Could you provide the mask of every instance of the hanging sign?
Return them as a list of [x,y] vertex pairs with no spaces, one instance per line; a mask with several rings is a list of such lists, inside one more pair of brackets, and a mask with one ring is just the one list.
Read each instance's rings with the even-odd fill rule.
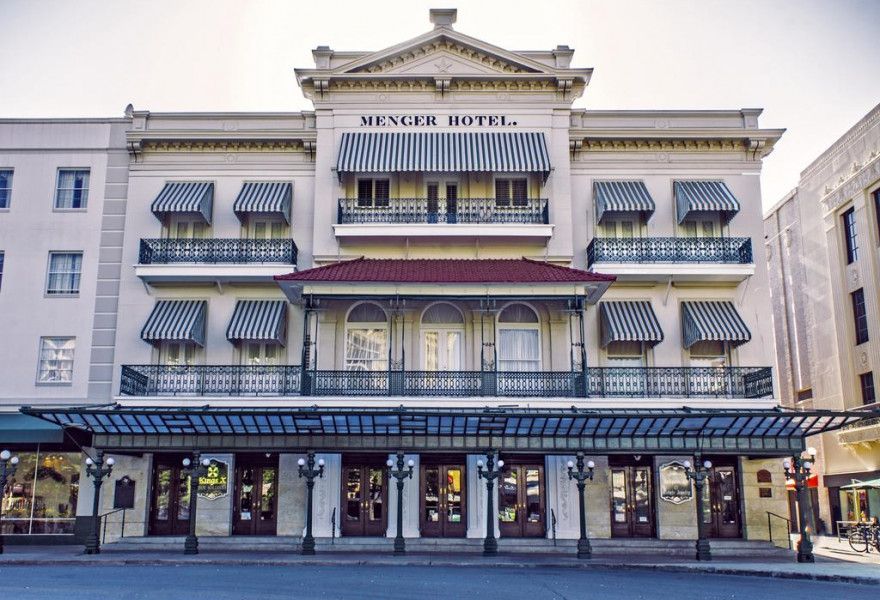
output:
[[693,499],[693,489],[691,483],[686,474],[685,468],[683,464],[677,461],[673,461],[660,466],[659,470],[660,480],[660,498],[671,503],[678,505]]
[[229,466],[227,462],[211,459],[211,464],[207,467],[204,475],[199,477],[198,496],[209,500],[214,500],[228,495],[228,478]]

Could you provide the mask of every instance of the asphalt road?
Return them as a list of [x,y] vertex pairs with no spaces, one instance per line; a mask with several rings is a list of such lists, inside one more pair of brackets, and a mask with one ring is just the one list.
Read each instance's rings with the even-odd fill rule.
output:
[[262,600],[459,600],[578,600],[637,600],[641,599],[690,600],[765,599],[830,600],[872,597],[870,586],[768,578],[603,569],[544,569],[344,566],[316,567],[295,566],[194,566],[136,566],[114,567],[90,566],[0,566],[0,600],[239,600],[252,598]]

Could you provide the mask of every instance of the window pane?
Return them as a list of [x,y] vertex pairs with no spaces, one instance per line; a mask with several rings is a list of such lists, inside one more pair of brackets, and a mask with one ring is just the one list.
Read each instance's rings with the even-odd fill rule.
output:
[[348,329],[346,337],[346,369],[361,371],[379,371],[387,369],[387,329]]
[[11,198],[11,194],[13,171],[11,170],[0,170],[0,209],[4,209],[9,208]]
[[845,241],[846,259],[848,265],[858,260],[858,251],[857,228],[854,209],[851,208],[842,214],[844,241]]
[[499,370],[507,372],[534,372],[539,370],[540,362],[538,347],[538,331],[534,329],[501,329],[498,333]]
[[78,452],[48,452],[21,452],[15,454],[20,460],[15,474],[8,481],[2,496],[3,513],[0,531],[4,535],[31,534],[73,534],[79,486],[79,468],[81,456]]
[[42,338],[41,343],[38,381],[46,383],[66,383],[72,381],[73,362],[75,343],[75,338]]
[[5,255],[3,252],[0,252],[0,289],[2,289],[2,279],[4,267],[4,263]]
[[55,207],[61,209],[80,209],[85,208],[87,204],[89,181],[90,175],[88,170],[59,170],[56,190]]
[[50,253],[48,278],[47,287],[47,294],[75,294],[79,293],[82,262],[82,253]]

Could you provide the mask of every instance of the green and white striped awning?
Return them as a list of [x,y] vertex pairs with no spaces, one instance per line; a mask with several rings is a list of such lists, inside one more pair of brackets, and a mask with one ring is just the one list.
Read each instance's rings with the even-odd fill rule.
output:
[[283,345],[286,329],[286,321],[287,301],[283,300],[274,301],[258,300],[241,300],[236,303],[234,312],[227,329],[226,334],[227,339],[233,342],[245,340],[252,341],[276,341]]
[[207,302],[196,300],[159,300],[155,305],[141,332],[141,338],[145,341],[152,343],[164,341],[190,341],[200,346],[204,346]]
[[737,346],[751,340],[751,333],[731,301],[689,301],[682,303],[682,322],[684,347],[688,348],[698,341],[725,341]]
[[655,204],[643,181],[594,181],[593,186],[597,222],[601,222],[604,213],[608,211],[625,212],[641,212],[646,213],[645,217],[647,221],[655,210]]
[[234,203],[233,210],[240,220],[244,219],[246,213],[277,213],[282,215],[289,225],[292,196],[292,184],[288,182],[247,182],[243,186]]
[[535,132],[356,132],[343,133],[337,163],[338,175],[347,172],[542,172],[545,181],[551,169],[549,155],[544,134]]
[[679,224],[683,222],[690,212],[721,212],[728,221],[740,211],[740,204],[723,181],[675,181],[674,186],[674,193],[677,209],[677,215]]
[[210,182],[168,182],[164,187],[153,203],[151,209],[155,216],[160,220],[164,220],[167,215],[175,213],[192,213],[199,214],[204,218],[205,222],[211,224],[214,184]]
[[602,347],[606,348],[609,343],[619,341],[626,341],[645,342],[653,345],[663,340],[664,335],[650,302],[646,301],[607,301],[600,304]]

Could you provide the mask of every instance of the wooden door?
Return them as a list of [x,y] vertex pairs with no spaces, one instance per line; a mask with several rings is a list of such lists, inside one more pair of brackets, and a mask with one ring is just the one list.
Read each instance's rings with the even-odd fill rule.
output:
[[652,471],[650,466],[616,466],[611,468],[611,527],[612,537],[654,537],[654,511],[653,500]]
[[546,531],[543,466],[536,464],[519,464],[517,465],[505,465],[505,472],[499,480],[498,499],[499,530],[502,537],[543,537]]
[[341,521],[341,532],[343,536],[385,536],[387,528],[387,468],[381,464],[373,465],[344,465],[342,492],[343,517]]
[[153,471],[153,479],[149,525],[148,530],[150,535],[187,535],[189,530],[190,498],[190,478],[183,471],[180,465],[160,462],[155,464]]
[[423,464],[421,468],[421,489],[420,524],[422,537],[466,537],[465,469],[463,464],[447,465],[427,465]]
[[703,516],[708,536],[714,538],[734,538],[741,537],[740,516],[736,472],[734,466],[714,466],[703,490],[704,503],[703,508]]
[[277,464],[250,464],[243,462],[236,467],[233,513],[233,535],[276,535],[277,513]]

